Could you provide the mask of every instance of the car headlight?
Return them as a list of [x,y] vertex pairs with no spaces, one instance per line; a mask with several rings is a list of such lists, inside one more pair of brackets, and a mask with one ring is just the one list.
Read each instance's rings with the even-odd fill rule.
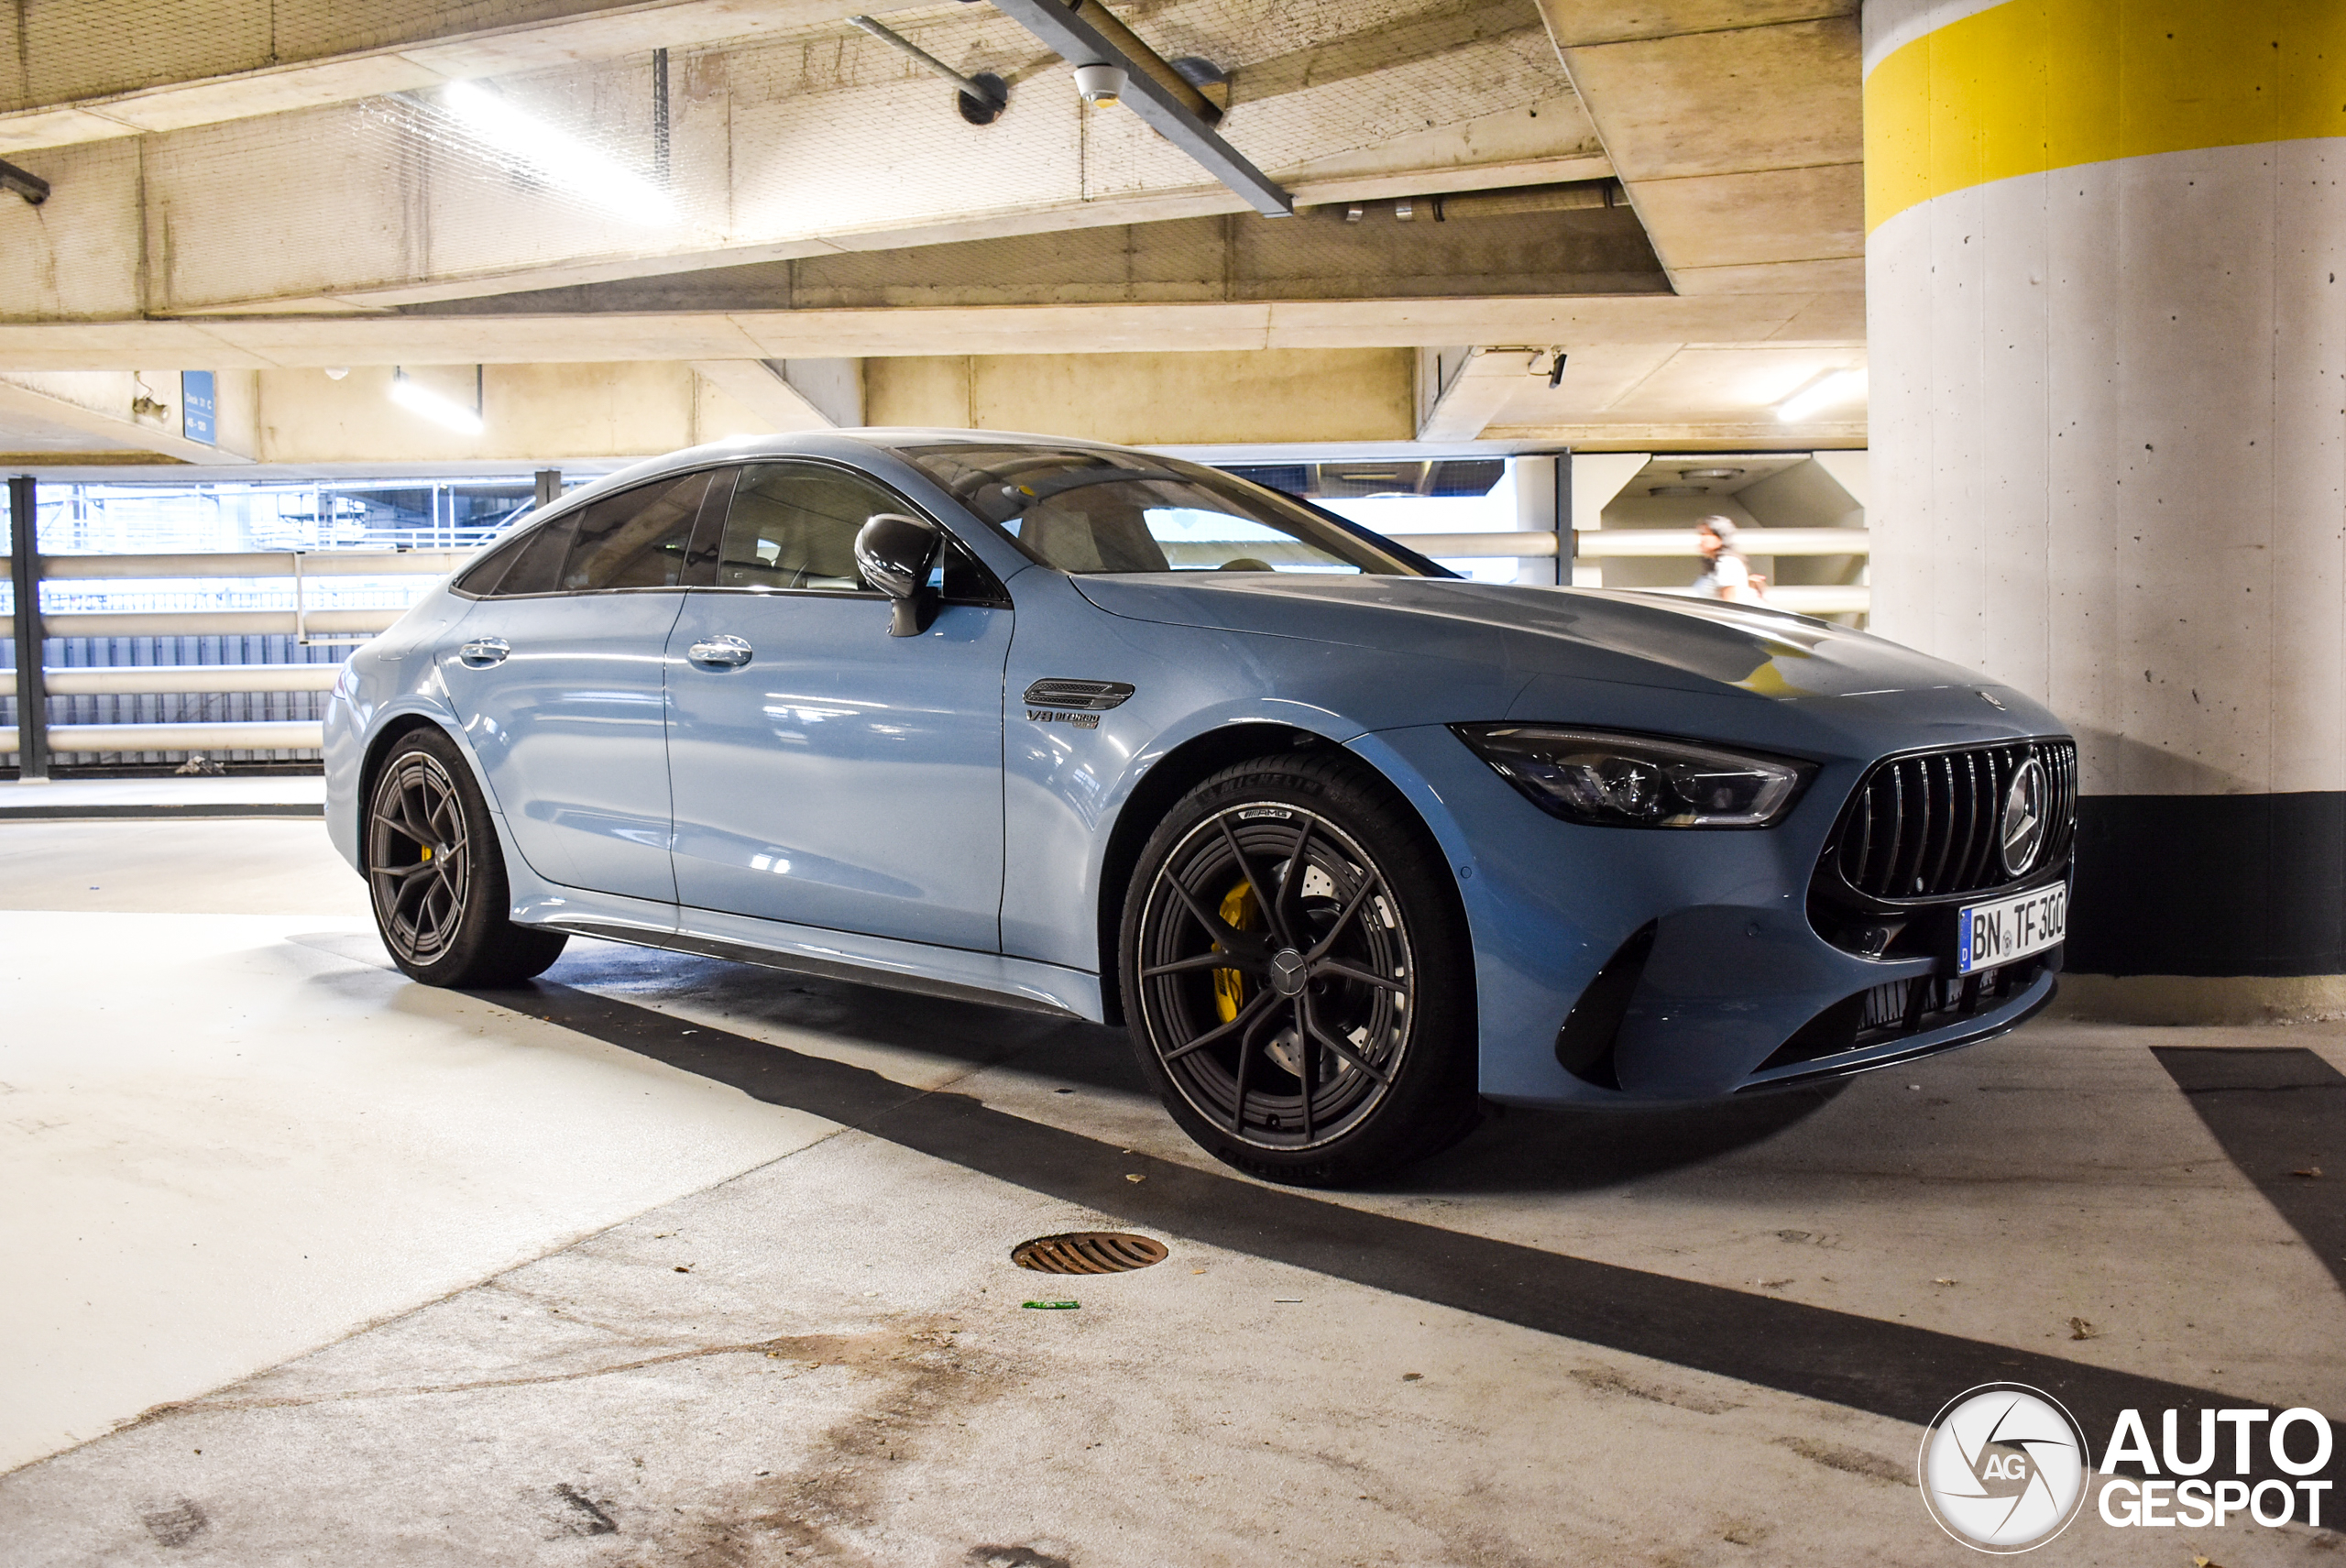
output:
[[1769,826],[1786,815],[1814,768],[1803,762],[1650,737],[1536,725],[1473,724],[1451,726],[1464,742],[1535,805],[1561,818],[1589,825],[1634,828],[1753,828]]

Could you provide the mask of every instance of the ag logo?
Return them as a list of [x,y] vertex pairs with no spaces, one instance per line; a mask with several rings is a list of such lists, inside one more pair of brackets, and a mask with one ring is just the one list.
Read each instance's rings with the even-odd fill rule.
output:
[[2084,1505],[2089,1459],[2081,1429],[2059,1403],[2039,1390],[2017,1384],[1990,1384],[1965,1391],[1942,1409],[1924,1440],[1918,1464],[1921,1490],[1934,1519],[1956,1540],[1979,1551],[2005,1555],[2030,1551],[2060,1534]]

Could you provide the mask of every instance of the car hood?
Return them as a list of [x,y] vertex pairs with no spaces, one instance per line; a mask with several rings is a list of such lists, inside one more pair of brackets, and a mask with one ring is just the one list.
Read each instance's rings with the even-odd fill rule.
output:
[[1841,697],[1980,683],[1978,676],[1877,637],[1788,613],[1666,594],[1517,586],[1452,579],[1296,574],[1222,575],[1205,580],[1185,575],[1079,576],[1071,579],[1087,599],[1107,613],[1145,620],[1498,664],[1524,677],[1560,675],[1692,691],[1734,688],[1771,699]]

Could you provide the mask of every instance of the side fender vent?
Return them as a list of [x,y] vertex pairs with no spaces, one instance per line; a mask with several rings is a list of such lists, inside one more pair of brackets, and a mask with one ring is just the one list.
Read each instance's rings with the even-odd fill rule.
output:
[[1655,942],[1657,924],[1650,921],[1627,939],[1589,983],[1558,1031],[1554,1048],[1558,1063],[1573,1075],[1597,1087],[1617,1090],[1620,1087],[1614,1061],[1614,1047],[1624,1019]]
[[1115,708],[1134,695],[1135,687],[1128,683],[1067,678],[1047,677],[1033,682],[1024,694],[1025,704],[1030,707],[1093,712],[1104,712]]

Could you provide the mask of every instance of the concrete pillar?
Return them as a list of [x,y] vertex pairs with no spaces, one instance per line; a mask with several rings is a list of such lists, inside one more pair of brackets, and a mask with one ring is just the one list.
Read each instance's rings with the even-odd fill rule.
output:
[[2330,0],[1864,0],[1874,629],[2033,692],[2069,720],[2081,744],[2084,792],[2066,993],[2083,1011],[2162,1021],[2249,1019],[2346,1010],[2346,7]]

